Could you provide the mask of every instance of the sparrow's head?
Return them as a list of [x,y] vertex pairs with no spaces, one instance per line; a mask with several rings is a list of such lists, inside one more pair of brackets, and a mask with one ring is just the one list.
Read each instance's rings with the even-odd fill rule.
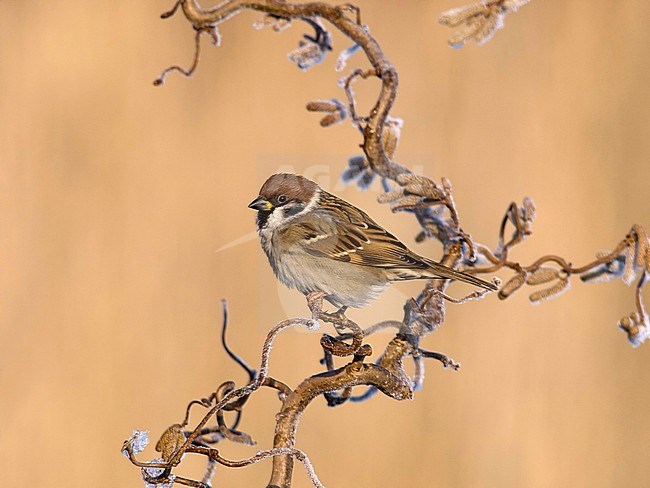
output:
[[257,198],[248,207],[258,211],[257,223],[259,228],[270,227],[276,228],[301,213],[309,210],[318,198],[319,188],[316,183],[300,175],[282,173],[271,176],[263,185]]

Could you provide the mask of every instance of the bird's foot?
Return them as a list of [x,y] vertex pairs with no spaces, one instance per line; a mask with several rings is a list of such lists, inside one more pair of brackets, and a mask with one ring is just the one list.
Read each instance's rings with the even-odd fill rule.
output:
[[[362,361],[364,357],[368,356],[372,354],[372,348],[368,345],[362,344],[364,333],[360,326],[345,316],[348,307],[344,306],[332,313],[323,311],[323,302],[327,294],[319,291],[317,292],[312,292],[306,295],[308,306],[312,315],[312,320],[316,325],[321,320],[332,324],[339,335],[344,337],[335,337],[325,334],[321,339],[321,344],[326,354],[342,357],[353,356],[355,361]],[[344,342],[343,338],[352,339],[350,344]]]
[[349,325],[352,321],[346,317],[345,313],[348,307],[342,307],[335,312],[320,312],[320,318],[329,323],[331,323],[339,334],[344,334],[348,331],[354,331]]

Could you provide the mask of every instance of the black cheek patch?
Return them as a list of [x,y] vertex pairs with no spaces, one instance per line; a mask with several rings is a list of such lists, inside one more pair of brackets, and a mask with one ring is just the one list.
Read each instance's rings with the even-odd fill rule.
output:
[[292,202],[287,204],[283,208],[284,215],[286,219],[287,218],[295,215],[301,212],[305,209],[305,204],[300,202]]

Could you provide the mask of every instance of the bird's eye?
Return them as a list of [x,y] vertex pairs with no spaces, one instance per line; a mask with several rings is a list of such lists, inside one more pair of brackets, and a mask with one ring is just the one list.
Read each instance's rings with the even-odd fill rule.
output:
[[286,202],[287,198],[285,195],[280,195],[278,198],[278,202],[281,203],[281,204]]

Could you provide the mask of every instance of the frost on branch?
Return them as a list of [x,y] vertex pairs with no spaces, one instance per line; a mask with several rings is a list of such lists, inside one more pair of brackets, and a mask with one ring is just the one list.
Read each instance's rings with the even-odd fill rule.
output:
[[291,26],[291,19],[289,19],[269,14],[262,17],[252,24],[254,29],[259,30],[263,29],[269,26],[276,32],[281,32],[287,29]]
[[350,183],[355,180],[357,185],[360,190],[367,190],[375,179],[376,178],[376,174],[370,166],[365,156],[361,155],[351,157],[348,161],[348,168],[342,173],[341,178],[344,183]]
[[[141,467],[142,479],[143,479],[145,488],[172,488],[174,484],[176,476],[172,474],[163,477],[164,468],[158,467]],[[159,464],[165,461],[161,458],[156,458],[151,461],[152,464]]]
[[138,454],[144,450],[149,443],[149,431],[134,430],[132,436],[124,442],[122,450],[122,454],[128,458],[128,452],[129,450],[135,454]]
[[346,68],[349,58],[353,56],[354,54],[360,50],[360,46],[358,44],[354,44],[346,49],[342,51],[337,59],[335,70],[338,72],[342,71]]

